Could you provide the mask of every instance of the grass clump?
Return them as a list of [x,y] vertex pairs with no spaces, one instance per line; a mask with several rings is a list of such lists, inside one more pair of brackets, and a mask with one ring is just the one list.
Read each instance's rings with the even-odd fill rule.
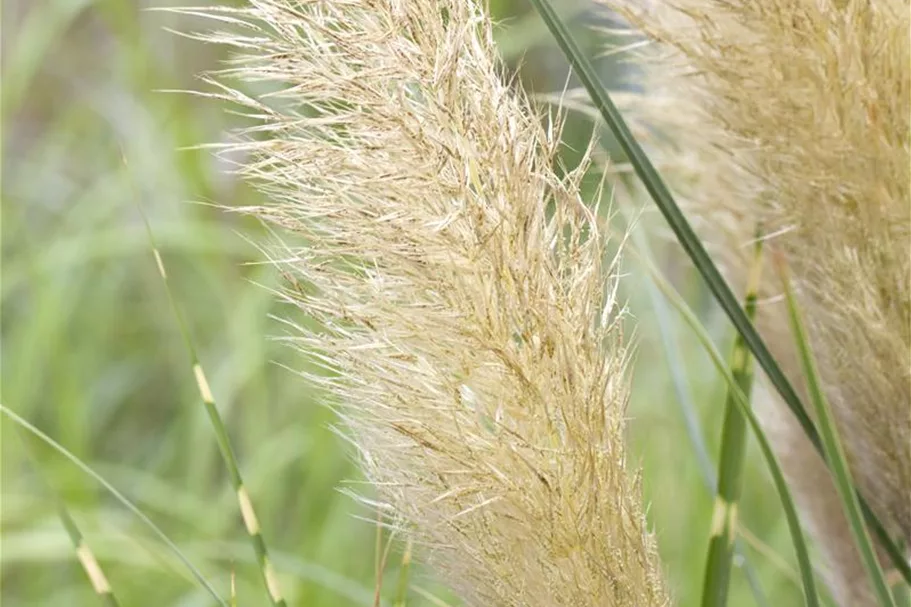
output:
[[[660,276],[655,278],[691,327],[669,369],[653,364],[655,327],[672,355],[676,319],[649,317],[634,279],[619,270],[627,233],[615,239],[600,202],[627,193],[590,177],[624,167],[599,167],[585,119],[541,115],[523,91],[564,86],[564,66],[553,49],[532,48],[518,79],[496,54],[512,59],[544,30],[527,14],[513,31],[492,21],[517,12],[509,3],[456,0],[263,0],[170,10],[168,26],[184,32],[200,17],[217,31],[163,41],[126,1],[4,7],[18,27],[3,77],[4,159],[3,414],[34,433],[109,491],[97,496],[51,457],[37,463],[63,495],[77,550],[88,536],[124,604],[205,602],[401,606],[449,604],[422,580],[424,562],[468,605],[686,605],[713,598],[716,604],[820,602],[792,488],[826,557],[823,576],[842,605],[888,604],[908,566],[892,537],[907,541],[908,381],[907,283],[908,17],[898,2],[644,3],[608,2],[654,40],[648,45],[622,31],[642,91],[607,94],[611,66],[593,62],[547,0],[534,1],[602,117],[734,324],[788,407],[760,389],[750,399],[745,352],[729,369],[714,347],[725,329],[709,304],[691,311]],[[105,585],[87,585],[16,449],[3,448],[4,596],[28,605],[49,598],[80,605]],[[168,279],[187,314],[192,366],[205,407],[187,407],[185,352],[169,341],[160,283],[149,270],[143,227],[127,200],[142,199],[169,263]],[[714,484],[700,425],[720,419],[713,366],[724,380],[731,434],[722,442],[719,492],[737,506],[714,518],[693,457],[681,445],[692,436],[707,485]],[[778,284],[748,285],[756,225],[764,225],[763,250],[784,257],[795,278],[791,308],[806,312],[806,330],[793,339]],[[665,241],[655,258],[694,301],[707,296]],[[370,488],[333,492],[344,477],[362,480],[330,426],[338,420]],[[190,74],[208,72],[202,97],[149,94],[152,89],[195,90]],[[280,269],[241,263],[261,254],[228,234],[237,227]],[[693,390],[685,430],[667,408]],[[306,377],[308,388],[273,374],[272,359]],[[214,200],[243,214],[169,202],[188,198]],[[744,444],[744,425],[752,430],[770,477]],[[756,327],[737,301],[755,292]],[[254,548],[236,538],[239,505]],[[266,346],[270,313],[285,335]],[[590,15],[575,4],[560,13],[568,20]],[[877,548],[896,568],[880,575]],[[211,97],[231,107],[230,118],[214,112]],[[176,149],[204,141],[217,152]],[[259,524],[275,531],[266,552]],[[349,516],[366,504],[371,522]]]

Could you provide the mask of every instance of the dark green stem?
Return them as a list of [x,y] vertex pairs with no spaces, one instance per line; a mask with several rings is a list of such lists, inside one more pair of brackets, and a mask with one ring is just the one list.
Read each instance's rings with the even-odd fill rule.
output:
[[[727,603],[735,540],[737,536],[737,512],[743,481],[744,459],[747,441],[747,426],[745,418],[738,408],[733,391],[729,390],[726,398],[718,476],[718,486],[714,504],[710,540],[703,587],[702,607],[724,607]],[[753,380],[752,360],[749,350],[739,334],[735,338],[732,350],[731,371],[734,381],[745,396],[749,399]],[[745,311],[750,320],[754,319],[762,260],[761,251],[761,240],[757,239],[756,252],[745,299]]]

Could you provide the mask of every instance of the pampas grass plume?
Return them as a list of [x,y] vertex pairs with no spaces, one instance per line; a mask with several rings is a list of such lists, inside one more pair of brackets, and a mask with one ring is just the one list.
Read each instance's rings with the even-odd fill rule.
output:
[[[668,601],[652,536],[647,532],[637,475],[627,467],[623,435],[628,386],[614,263],[605,262],[605,243],[578,190],[585,166],[560,178],[554,169],[557,134],[542,125],[524,96],[509,86],[497,62],[488,18],[475,0],[254,0],[245,8],[207,9],[208,16],[229,24],[232,33],[213,33],[203,38],[235,47],[234,64],[213,78],[220,97],[241,105],[258,123],[225,151],[242,159],[240,171],[267,195],[270,204],[249,211],[290,231],[301,241],[273,254],[294,285],[285,295],[313,321],[296,336],[300,349],[321,371],[304,373],[327,393],[343,417],[365,473],[379,490],[379,505],[415,538],[425,556],[467,603],[488,606],[665,605]],[[266,93],[238,93],[231,79]]]
[[[630,106],[643,130],[656,129],[666,136],[651,145],[694,221],[702,225],[701,236],[724,263],[729,279],[742,285],[749,266],[749,242],[761,224],[768,246],[784,254],[792,271],[822,377],[856,481],[880,519],[895,536],[911,546],[911,214],[909,120],[911,116],[911,11],[906,0],[805,0],[633,2],[605,0],[656,43],[638,58],[646,92]],[[815,535],[830,560],[829,582],[844,605],[871,604],[872,599],[827,473],[790,414],[781,406],[764,414]],[[774,300],[778,293],[771,278],[757,324],[795,386],[803,384],[783,306]]]

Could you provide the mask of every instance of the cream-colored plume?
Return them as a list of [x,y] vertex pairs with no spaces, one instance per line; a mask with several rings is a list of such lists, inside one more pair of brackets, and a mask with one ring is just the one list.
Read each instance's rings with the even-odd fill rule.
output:
[[[603,0],[657,42],[641,58],[645,92],[629,107],[706,243],[722,261],[729,279],[742,286],[748,272],[750,241],[761,224],[770,248],[783,252],[792,271],[822,377],[859,487],[890,531],[911,544],[911,236],[909,119],[911,115],[911,68],[909,4],[906,0],[862,1],[802,0],[678,0],[669,3]],[[808,515],[808,523],[830,559],[830,582],[844,604],[857,605],[872,601],[833,490],[820,462],[791,416],[781,404],[764,414]],[[796,386],[803,384],[783,306],[768,302],[760,311],[759,324],[771,348]],[[774,278],[768,279],[767,296],[779,293]]]
[[301,349],[325,371],[307,374],[326,389],[344,418],[367,475],[378,487],[381,503],[415,535],[431,563],[469,604],[488,606],[650,606],[668,603],[653,539],[647,532],[637,474],[627,468],[623,435],[628,386],[614,263],[603,264],[604,242],[578,191],[582,169],[560,179],[553,166],[557,139],[532,112],[527,99],[504,82],[492,43],[490,22],[475,0],[258,0],[243,9],[214,9],[207,14],[230,23],[235,33],[206,36],[239,50],[233,65],[215,80],[237,79],[263,93],[240,93],[223,84],[223,96],[242,105],[260,123],[228,151],[245,156],[241,169],[270,199],[270,205],[250,211],[295,233],[303,243],[284,252],[278,262],[298,286],[288,296],[314,321],[299,337]]

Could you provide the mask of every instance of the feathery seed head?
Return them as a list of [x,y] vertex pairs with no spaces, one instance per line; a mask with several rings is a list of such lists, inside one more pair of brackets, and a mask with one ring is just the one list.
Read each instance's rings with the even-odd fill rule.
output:
[[[892,531],[911,543],[911,236],[911,122],[911,14],[907,0],[872,2],[864,0],[783,0],[734,2],[707,0],[679,0],[669,3],[604,0],[658,43],[643,62],[646,94],[633,108],[639,119],[675,137],[674,145],[656,144],[657,152],[706,241],[724,261],[730,279],[743,283],[749,264],[749,242],[761,224],[771,245],[784,253],[794,276],[823,381],[860,489]],[[788,418],[776,428],[786,446],[785,463],[802,492],[819,539],[834,561],[855,562],[839,510],[826,505],[820,494],[834,495],[805,441]],[[782,305],[769,303],[760,312],[759,323],[771,347],[796,386],[803,384]],[[846,603],[858,604],[846,566],[831,576]],[[778,295],[770,283],[766,295]]]
[[245,9],[211,9],[209,15],[231,23],[239,32],[205,37],[237,48],[237,59],[217,79],[235,78],[270,91],[249,97],[221,83],[221,96],[241,104],[258,122],[245,141],[228,147],[247,156],[240,170],[270,197],[270,205],[251,211],[301,236],[306,245],[286,248],[279,262],[300,287],[287,294],[319,327],[300,336],[300,349],[326,371],[309,377],[327,390],[345,420],[368,477],[377,484],[383,504],[424,542],[431,561],[467,602],[482,605],[666,605],[654,542],[646,530],[637,477],[626,469],[623,431],[628,389],[613,264],[603,264],[604,243],[578,191],[584,166],[561,179],[552,167],[558,139],[541,125],[526,99],[503,81],[493,47],[490,23],[475,0],[255,0]]

